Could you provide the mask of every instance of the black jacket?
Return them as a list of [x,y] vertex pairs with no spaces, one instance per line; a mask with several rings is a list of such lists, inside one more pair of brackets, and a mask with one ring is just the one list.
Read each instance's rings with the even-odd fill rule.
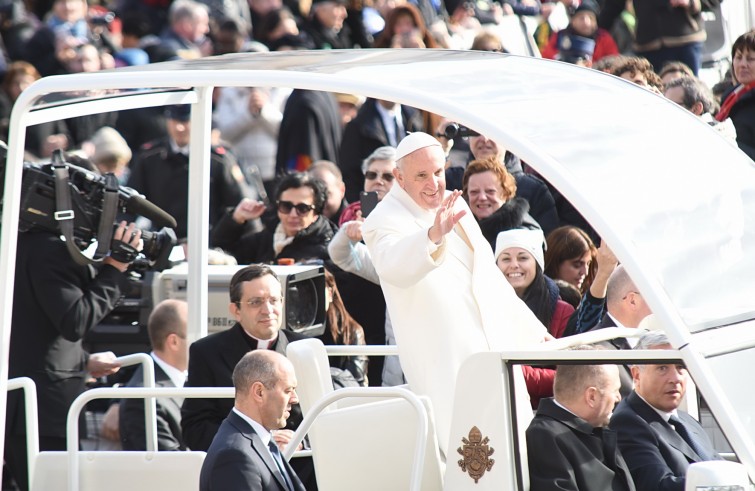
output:
[[276,173],[280,175],[294,171],[306,171],[313,162],[320,160],[327,160],[337,163],[342,131],[340,115],[337,102],[332,93],[295,89],[287,99],[280,127],[276,160]]
[[[92,267],[76,265],[63,242],[56,235],[46,232],[28,232],[19,234],[9,358],[9,378],[29,376],[37,385],[40,436],[65,437],[67,413],[73,400],[85,390],[86,368],[89,354],[82,348],[82,337],[112,311],[128,287],[128,277],[110,265],[102,266],[96,276]],[[23,410],[23,399],[19,390],[8,393],[8,425],[12,434],[20,435],[25,433]]]
[[292,242],[283,248],[277,255],[273,247],[274,225],[257,232],[250,231],[246,224],[241,225],[234,221],[230,213],[226,213],[213,230],[211,243],[223,249],[234,256],[239,264],[264,263],[273,263],[279,258],[292,258],[298,261],[313,259],[329,260],[327,246],[335,233],[336,229],[334,224],[321,215],[308,227],[297,234]]
[[[156,398],[157,419],[158,451],[186,450],[181,431],[181,407],[184,398]],[[119,422],[121,441],[124,450],[146,450],[145,416],[144,399],[123,399],[120,401]],[[175,387],[170,378],[159,365],[155,363],[155,387]],[[126,387],[143,387],[143,368],[140,364],[128,383]]]
[[[389,145],[389,140],[377,107],[378,102],[374,99],[368,99],[362,106],[355,117],[345,127],[339,155],[338,163],[343,175],[343,180],[346,186],[346,198],[348,202],[355,202],[359,200],[359,194],[364,188],[364,176],[362,172],[362,166],[363,160],[379,147]],[[421,115],[417,109],[401,105],[402,121],[405,130],[410,132],[421,131],[423,127]]]
[[[236,324],[228,330],[212,334],[191,344],[190,351],[188,378],[185,387],[233,387],[232,374],[237,363],[250,349],[247,337],[240,325]],[[232,398],[201,399],[191,398],[184,401],[181,412],[182,418],[181,423],[184,440],[191,450],[207,451],[219,427],[232,408],[234,403]],[[287,347],[290,342],[303,339],[302,335],[282,329],[272,349],[285,356]],[[294,405],[286,428],[295,430],[303,418],[299,406]]]
[[[755,160],[755,91],[750,91],[741,97],[739,101],[732,107],[729,115],[735,127],[737,136],[737,144],[741,150],[745,152],[751,159]],[[733,88],[723,98],[724,101],[733,90]]]
[[[616,408],[611,418],[609,427],[617,432],[619,439],[619,445],[638,489],[645,491],[683,491],[685,487],[685,475],[690,463],[698,462],[702,460],[670,425],[662,419],[660,415],[633,391],[627,398],[622,400]],[[697,440],[705,443],[710,453],[719,458],[705,432],[698,422],[685,412],[678,410],[678,416],[689,430],[696,435]]]
[[552,231],[560,225],[559,218],[556,209],[554,199],[548,187],[541,179],[534,175],[525,173],[522,168],[521,159],[508,152],[505,158],[506,169],[515,179],[517,188],[516,196],[525,199],[529,204],[529,214],[536,220],[546,237]]
[[617,435],[608,428],[594,428],[587,422],[555,404],[552,398],[541,400],[535,416],[526,432],[530,485],[532,491],[553,491],[569,489],[584,491],[634,491],[635,487],[626,464],[617,446]]
[[529,214],[529,203],[524,199],[520,197],[516,197],[504,203],[498,210],[497,210],[489,216],[478,221],[481,230],[494,251],[498,233],[503,231],[517,228],[536,229],[540,229],[539,225]]

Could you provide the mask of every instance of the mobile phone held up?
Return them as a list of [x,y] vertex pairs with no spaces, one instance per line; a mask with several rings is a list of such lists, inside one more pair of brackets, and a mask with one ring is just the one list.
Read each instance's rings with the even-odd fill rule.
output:
[[373,191],[369,192],[362,191],[360,194],[360,198],[361,208],[362,217],[366,218],[372,211],[378,203],[378,196],[377,192]]

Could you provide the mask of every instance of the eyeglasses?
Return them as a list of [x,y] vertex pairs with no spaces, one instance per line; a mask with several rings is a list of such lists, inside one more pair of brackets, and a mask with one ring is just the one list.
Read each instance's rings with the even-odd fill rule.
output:
[[375,180],[380,176],[383,180],[387,182],[391,182],[394,178],[395,176],[391,173],[383,173],[379,175],[377,172],[372,171],[369,171],[365,172],[365,179],[368,180]]
[[268,304],[274,306],[281,306],[284,297],[276,296],[271,296],[266,298],[259,297],[255,297],[247,301],[241,301],[236,303],[239,305],[244,304],[248,305],[251,309],[257,309],[261,308],[264,304]]
[[314,210],[315,206],[311,204],[301,203],[295,204],[289,201],[278,201],[277,204],[278,211],[284,214],[290,214],[293,208],[296,210],[297,214],[301,216],[305,215]]

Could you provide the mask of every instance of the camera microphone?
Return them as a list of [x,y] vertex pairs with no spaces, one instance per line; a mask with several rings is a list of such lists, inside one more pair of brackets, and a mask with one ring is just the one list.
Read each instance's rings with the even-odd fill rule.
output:
[[125,198],[127,210],[132,213],[143,216],[150,219],[155,227],[166,227],[175,228],[177,225],[176,220],[169,214],[134,191],[129,189],[132,193]]

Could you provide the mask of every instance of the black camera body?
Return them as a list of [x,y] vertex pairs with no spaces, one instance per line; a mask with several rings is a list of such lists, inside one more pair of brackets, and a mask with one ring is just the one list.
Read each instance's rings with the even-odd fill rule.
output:
[[[69,163],[63,163],[67,169],[69,177],[67,187],[70,193],[71,209],[64,211],[57,210],[56,193],[56,180],[53,166],[58,164],[41,164],[24,163],[22,186],[23,190],[19,220],[19,232],[26,232],[36,227],[55,233],[61,233],[59,220],[68,219],[73,221],[73,235],[77,246],[82,249],[88,247],[98,236],[108,180],[104,176]],[[169,266],[169,255],[176,242],[176,236],[170,226],[175,226],[175,220],[168,214],[145,199],[131,188],[118,186],[117,195],[117,210],[119,214],[141,215],[151,219],[154,225],[164,227],[158,232],[142,231],[143,246],[142,253],[147,262],[137,260],[136,267],[147,269],[162,270]]]
[[457,123],[449,123],[444,129],[443,133],[438,133],[437,136],[442,136],[450,140],[454,139],[457,137],[463,137],[478,136],[479,133],[469,128],[464,126]]

